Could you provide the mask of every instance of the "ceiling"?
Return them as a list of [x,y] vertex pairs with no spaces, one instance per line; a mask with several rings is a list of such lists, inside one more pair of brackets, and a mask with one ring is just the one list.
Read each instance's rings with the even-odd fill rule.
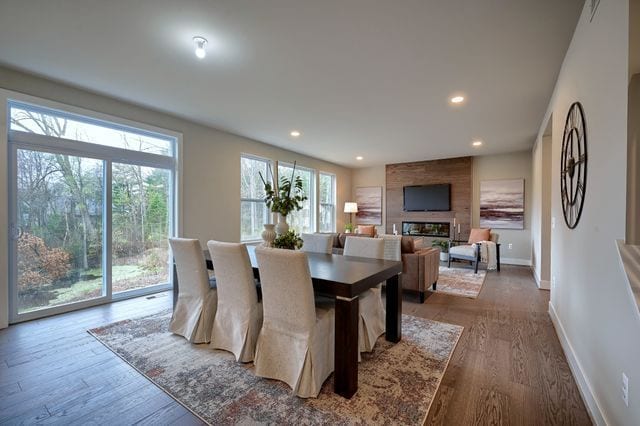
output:
[[[169,113],[230,132],[351,167],[523,150],[532,146],[547,107],[560,66],[581,11],[583,0],[269,0],[176,1],[162,0],[66,0],[48,1],[0,0],[0,63]],[[192,36],[202,35],[209,40],[205,60],[195,58]],[[459,92],[467,98],[462,106],[453,107],[448,99]],[[481,149],[470,146],[476,138],[485,142]],[[288,135],[295,128],[303,133],[297,140]]]

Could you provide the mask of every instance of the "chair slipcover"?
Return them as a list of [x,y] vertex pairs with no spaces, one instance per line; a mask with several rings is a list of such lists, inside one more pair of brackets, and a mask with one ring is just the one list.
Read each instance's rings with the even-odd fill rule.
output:
[[262,305],[258,300],[253,272],[247,250],[244,244],[208,241],[207,245],[210,252],[216,276],[218,301],[211,339],[211,348],[222,349],[233,353],[237,361],[244,362],[251,362],[254,358],[256,341],[262,324]]
[[169,241],[175,261],[179,286],[178,297],[169,327],[171,332],[182,336],[194,343],[206,343],[210,341],[213,323],[216,312],[217,298],[216,290],[210,288],[206,264],[199,240],[182,238],[170,238]]
[[401,246],[402,236],[400,235],[382,234],[377,237],[383,239],[384,243],[384,250],[383,255],[384,259],[388,260],[401,261]]
[[280,380],[288,384],[296,395],[304,398],[317,396],[323,383],[334,369],[334,344],[335,310],[331,307],[316,307],[314,301],[314,293],[306,254],[298,251],[258,247],[256,253],[260,274],[263,296],[264,322],[257,343],[255,359],[255,372],[258,376]]
[[314,234],[302,233],[300,238],[304,241],[301,251],[308,252],[323,253],[332,254],[333,239],[333,235],[329,234]]
[[[372,351],[378,337],[382,335],[385,331],[386,324],[385,323],[386,311],[381,296],[381,284],[360,294],[359,299],[359,308],[360,316],[358,336],[360,352],[368,352]],[[345,242],[344,255],[382,259],[384,258],[384,240],[380,238],[364,238],[348,237]]]

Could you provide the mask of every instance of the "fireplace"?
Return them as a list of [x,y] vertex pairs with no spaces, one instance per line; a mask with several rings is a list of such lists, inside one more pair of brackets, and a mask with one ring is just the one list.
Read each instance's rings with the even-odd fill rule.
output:
[[445,238],[450,238],[450,222],[406,222],[402,221],[402,234],[410,236],[421,236]]

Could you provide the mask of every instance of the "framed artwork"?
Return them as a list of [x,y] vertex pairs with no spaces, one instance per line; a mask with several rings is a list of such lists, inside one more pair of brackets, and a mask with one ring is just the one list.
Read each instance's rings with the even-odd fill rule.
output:
[[371,225],[382,225],[382,187],[357,187],[355,197],[358,208],[358,212],[356,214],[356,224]]
[[483,228],[502,229],[524,229],[524,179],[509,179],[507,180],[493,180],[481,181],[480,186],[480,226]]

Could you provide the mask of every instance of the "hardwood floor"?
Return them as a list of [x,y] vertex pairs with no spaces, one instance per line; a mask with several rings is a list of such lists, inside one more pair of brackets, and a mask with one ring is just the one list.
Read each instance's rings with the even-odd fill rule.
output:
[[[435,293],[421,306],[410,296],[405,297],[402,313],[463,325],[465,329],[429,413],[427,424],[457,425],[494,424],[591,424],[547,313],[548,293],[537,289],[527,268],[503,266],[502,273],[490,272],[478,300]],[[0,331],[0,424],[62,423],[67,424],[202,424],[198,419],[112,353],[87,333],[87,329],[172,307],[169,293],[162,293],[153,298],[138,298],[17,325]]]

